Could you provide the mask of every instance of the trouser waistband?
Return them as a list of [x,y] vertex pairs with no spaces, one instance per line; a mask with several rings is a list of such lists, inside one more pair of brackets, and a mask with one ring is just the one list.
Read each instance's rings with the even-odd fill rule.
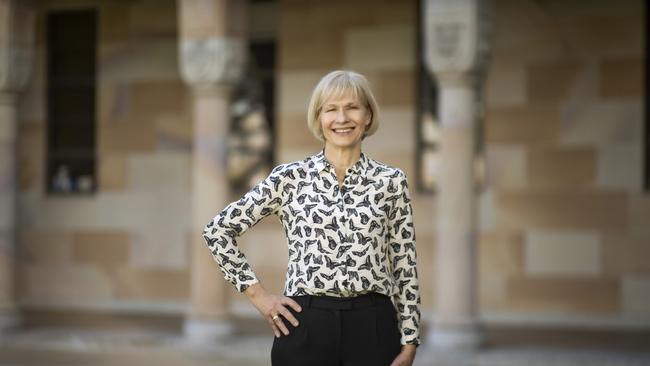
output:
[[347,310],[363,308],[373,306],[382,301],[390,301],[389,297],[385,295],[373,292],[353,297],[343,297],[306,295],[302,296],[289,296],[294,300],[302,307],[308,307],[326,309]]

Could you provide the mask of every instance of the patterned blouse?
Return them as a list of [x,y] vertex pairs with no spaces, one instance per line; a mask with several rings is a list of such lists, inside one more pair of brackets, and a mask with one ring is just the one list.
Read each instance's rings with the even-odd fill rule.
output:
[[350,297],[369,292],[376,292],[390,296],[397,310],[402,344],[419,344],[420,299],[416,262],[415,234],[407,179],[402,171],[371,159],[362,153],[360,159],[347,170],[344,182],[339,187],[334,168],[321,152],[303,160],[277,166],[268,177],[237,201],[230,204],[206,226],[203,236],[225,278],[241,292],[259,280],[236,243],[236,238],[269,214],[278,215],[287,237],[289,261],[284,290],[284,296],[319,295]]

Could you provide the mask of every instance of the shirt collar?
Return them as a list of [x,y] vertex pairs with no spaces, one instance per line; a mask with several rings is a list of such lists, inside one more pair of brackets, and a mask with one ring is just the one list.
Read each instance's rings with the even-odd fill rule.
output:
[[[324,152],[324,148],[322,150],[311,158],[314,163],[314,167],[319,173],[329,167],[334,167],[326,158]],[[368,158],[362,151],[359,160],[349,168],[356,174],[360,174],[366,171],[369,165]]]

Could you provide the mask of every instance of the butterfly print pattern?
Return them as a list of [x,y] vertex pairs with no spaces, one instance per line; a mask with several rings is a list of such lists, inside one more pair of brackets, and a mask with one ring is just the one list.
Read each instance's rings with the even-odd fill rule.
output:
[[287,237],[289,261],[284,290],[284,296],[319,295],[350,297],[369,292],[381,293],[390,296],[397,311],[402,344],[419,344],[420,300],[416,261],[415,234],[407,179],[402,171],[374,160],[362,153],[360,159],[347,171],[343,184],[338,184],[334,168],[321,152],[303,160],[277,166],[268,177],[237,201],[231,203],[206,226],[203,236],[224,277],[241,292],[259,280],[244,255],[238,248],[236,238],[269,214],[277,215]]

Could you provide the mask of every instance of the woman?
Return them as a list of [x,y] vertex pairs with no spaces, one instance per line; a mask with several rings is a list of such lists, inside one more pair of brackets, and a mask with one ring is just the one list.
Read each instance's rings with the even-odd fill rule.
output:
[[[308,111],[308,128],[325,144],[322,151],[305,159],[276,167],[269,176],[239,200],[230,204],[206,226],[203,236],[226,279],[247,296],[268,322],[275,335],[271,358],[274,366],[336,366],[340,365],[371,366],[411,366],[419,340],[420,300],[416,264],[415,236],[407,179],[402,171],[371,159],[361,151],[362,140],[375,132],[379,125],[377,105],[367,81],[362,75],[348,71],[333,71],[322,78],[312,93]],[[270,213],[278,215],[288,240],[289,263],[283,295],[270,294],[261,284],[236,243],[236,238]]]

